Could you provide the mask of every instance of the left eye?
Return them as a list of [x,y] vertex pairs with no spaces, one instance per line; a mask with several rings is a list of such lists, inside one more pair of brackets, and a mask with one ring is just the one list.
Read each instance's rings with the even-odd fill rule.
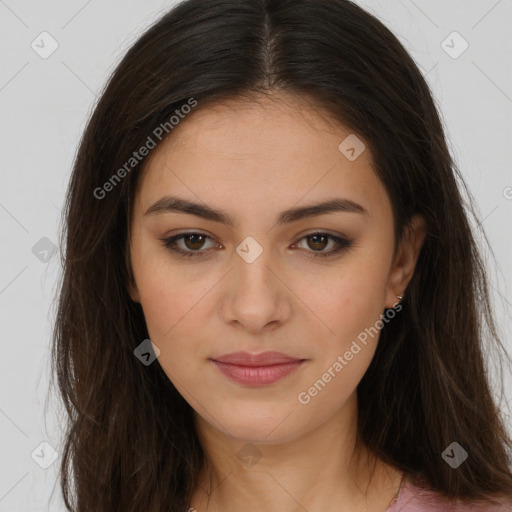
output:
[[[319,233],[313,233],[307,234],[299,240],[299,243],[304,240],[309,248],[313,249],[311,257],[327,257],[335,254],[350,246],[352,241],[326,233],[317,232]],[[330,241],[334,241],[334,248],[327,251],[323,251]]]
[[[305,235],[296,243],[292,246],[298,246],[303,240],[312,251],[305,251],[313,253],[309,257],[327,257],[339,252],[351,245],[352,241],[326,233],[320,232],[313,232]],[[165,246],[170,250],[183,256],[192,257],[196,257],[203,256],[207,251],[202,250],[207,239],[214,241],[210,236],[200,233],[189,232],[191,233],[184,233],[167,238],[161,239]],[[324,251],[329,241],[334,241],[334,248],[328,251]],[[184,246],[179,244],[178,241],[183,242]]]

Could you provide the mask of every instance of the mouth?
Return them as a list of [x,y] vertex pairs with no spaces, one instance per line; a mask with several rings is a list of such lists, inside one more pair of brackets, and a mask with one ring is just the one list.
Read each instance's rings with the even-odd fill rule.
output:
[[210,359],[223,375],[231,380],[243,385],[254,386],[263,386],[271,384],[285,377],[301,367],[305,363],[306,359],[295,358],[278,352],[267,352],[259,354],[252,354],[245,352],[238,352]]

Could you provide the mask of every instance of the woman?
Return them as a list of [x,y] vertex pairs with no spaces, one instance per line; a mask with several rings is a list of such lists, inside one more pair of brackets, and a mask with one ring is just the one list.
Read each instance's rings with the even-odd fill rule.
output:
[[510,510],[512,477],[508,450],[512,445],[489,388],[482,352],[485,325],[501,350],[489,304],[487,278],[455,179],[463,181],[452,159],[429,88],[410,56],[383,24],[349,0],[187,0],[169,12],[135,42],[111,77],[86,127],[71,179],[65,214],[65,258],[53,352],[56,377],[69,416],[61,483],[67,507],[77,511],[247,510],[369,511],[464,510]]

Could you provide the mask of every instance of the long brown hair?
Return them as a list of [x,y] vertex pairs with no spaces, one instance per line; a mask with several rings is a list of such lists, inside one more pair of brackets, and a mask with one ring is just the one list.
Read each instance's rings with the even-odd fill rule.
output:
[[[155,129],[163,125],[172,137],[171,115],[194,100],[198,109],[223,100],[282,91],[307,97],[364,139],[372,151],[378,176],[385,186],[393,206],[396,246],[412,214],[420,213],[427,222],[427,235],[398,316],[382,328],[376,355],[358,387],[359,412],[358,437],[373,453],[411,478],[421,477],[445,498],[475,500],[493,496],[512,497],[511,442],[492,394],[483,357],[484,341],[507,359],[495,325],[490,304],[488,277],[467,214],[475,216],[473,199],[465,187],[466,199],[460,194],[464,181],[451,156],[437,109],[426,81],[398,39],[377,19],[348,0],[186,0],[167,13],[137,40],[113,72],[88,122],[76,156],[63,213],[62,248],[63,267],[52,351],[52,367],[66,412],[67,425],[60,480],[66,506],[75,511],[185,511],[205,456],[193,425],[193,412],[157,362],[145,367],[133,352],[148,336],[142,308],[130,299],[127,286],[132,277],[128,252],[133,197],[146,158],[133,159],[133,152],[155,139]],[[469,453],[469,458],[455,471],[440,456],[454,440]]]

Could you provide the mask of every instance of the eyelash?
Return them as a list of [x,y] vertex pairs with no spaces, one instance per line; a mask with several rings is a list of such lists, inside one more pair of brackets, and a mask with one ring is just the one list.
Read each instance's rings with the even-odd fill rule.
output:
[[[353,241],[351,240],[339,237],[323,232],[311,232],[302,236],[294,245],[306,238],[311,236],[320,235],[326,236],[327,238],[335,241],[339,245],[335,248],[327,252],[307,251],[312,254],[308,257],[315,259],[320,257],[323,258],[328,258],[333,256],[348,248],[352,245]],[[197,232],[186,232],[167,238],[161,239],[161,240],[166,248],[176,253],[181,257],[204,257],[205,251],[201,250],[195,251],[188,250],[186,251],[176,246],[175,242],[178,240],[190,235],[201,235],[207,238],[213,239],[209,236],[203,233]]]

